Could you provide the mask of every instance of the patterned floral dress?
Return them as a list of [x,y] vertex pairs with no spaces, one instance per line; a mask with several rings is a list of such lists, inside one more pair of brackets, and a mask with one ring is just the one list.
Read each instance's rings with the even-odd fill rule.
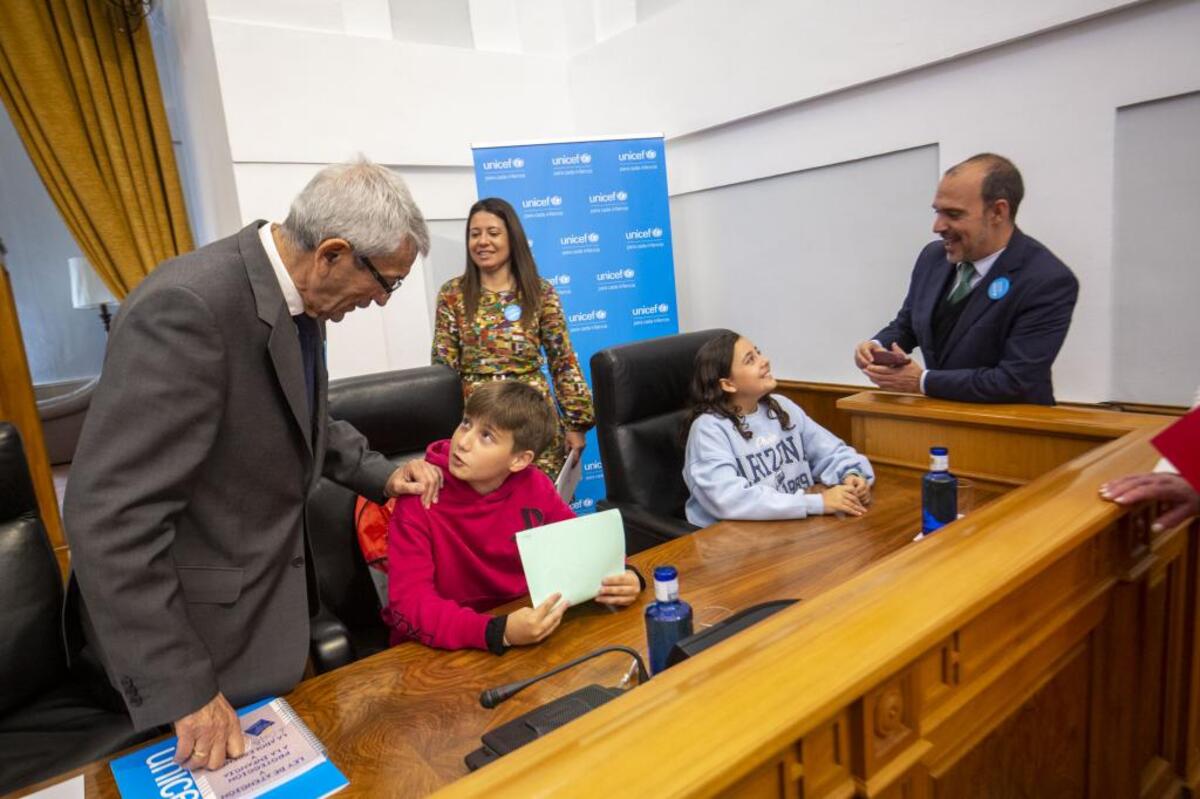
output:
[[[538,389],[557,408],[559,424],[554,440],[537,458],[536,465],[554,480],[565,461],[564,430],[585,432],[595,424],[591,395],[570,342],[560,298],[547,280],[541,279],[541,307],[536,327],[505,315],[515,316],[519,305],[514,291],[493,292],[482,288],[475,319],[467,325],[460,277],[443,284],[438,296],[432,358],[433,364],[446,364],[460,373],[466,398],[479,385],[493,380],[517,379]],[[547,361],[554,386],[553,393],[542,369]]]

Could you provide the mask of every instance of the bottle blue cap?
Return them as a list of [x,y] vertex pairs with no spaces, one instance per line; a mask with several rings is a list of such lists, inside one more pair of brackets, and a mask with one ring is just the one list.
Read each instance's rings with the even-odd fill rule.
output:
[[677,579],[677,569],[673,566],[659,566],[654,569],[654,579],[657,581],[661,581],[665,582],[675,580]]
[[943,446],[937,446],[929,448],[931,455],[948,455],[948,448]]

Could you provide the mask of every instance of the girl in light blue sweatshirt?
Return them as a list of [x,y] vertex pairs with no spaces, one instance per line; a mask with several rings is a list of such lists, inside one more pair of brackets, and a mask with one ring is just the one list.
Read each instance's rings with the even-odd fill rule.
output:
[[[691,387],[692,407],[683,474],[690,493],[685,512],[690,523],[703,527],[724,519],[755,520],[791,519],[839,511],[858,517],[865,513],[875,475],[867,459],[806,415],[800,407],[785,397],[769,393],[778,385],[771,372],[770,363],[750,340],[728,331],[707,342],[697,353]],[[830,486],[821,493],[804,493],[814,482]]]

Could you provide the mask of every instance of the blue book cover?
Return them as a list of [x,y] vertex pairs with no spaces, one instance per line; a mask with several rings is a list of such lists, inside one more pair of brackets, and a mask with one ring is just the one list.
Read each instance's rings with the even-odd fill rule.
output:
[[238,711],[246,742],[246,754],[214,771],[190,772],[174,762],[177,737],[160,741],[113,761],[111,767],[122,799],[161,799],[166,796],[182,799],[253,799],[258,796],[273,799],[314,799],[335,793],[349,784],[346,778],[327,757],[323,746],[282,697],[251,704]]

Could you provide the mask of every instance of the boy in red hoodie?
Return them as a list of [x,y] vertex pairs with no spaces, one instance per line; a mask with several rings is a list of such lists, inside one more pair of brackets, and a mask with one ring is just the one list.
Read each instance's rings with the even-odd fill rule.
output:
[[[515,539],[515,532],[575,517],[549,479],[538,468],[528,468],[536,456],[552,439],[556,420],[544,397],[536,389],[516,381],[500,381],[477,388],[467,400],[463,418],[450,440],[436,441],[427,448],[426,461],[443,471],[444,481],[436,502],[426,508],[418,495],[398,499],[388,529],[388,603],[382,618],[392,629],[391,644],[414,640],[442,649],[479,648],[501,654],[510,646],[538,643],[557,629],[567,606],[556,593],[535,608],[523,608],[507,615],[493,616],[484,612],[525,595],[528,591]],[[614,606],[631,605],[642,588],[638,574],[628,570],[621,575],[605,578],[595,601]]]

